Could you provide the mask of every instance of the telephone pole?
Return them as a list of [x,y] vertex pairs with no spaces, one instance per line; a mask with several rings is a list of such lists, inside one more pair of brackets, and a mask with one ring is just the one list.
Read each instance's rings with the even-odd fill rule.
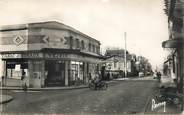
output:
[[124,32],[124,38],[125,44],[124,57],[124,63],[125,61],[124,66],[125,64],[124,69],[125,73],[125,77],[127,77],[127,66],[126,53],[126,32]]

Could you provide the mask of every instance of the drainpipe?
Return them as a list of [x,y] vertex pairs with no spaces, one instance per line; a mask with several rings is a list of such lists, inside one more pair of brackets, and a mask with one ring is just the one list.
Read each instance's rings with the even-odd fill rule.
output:
[[[178,60],[179,68],[177,69],[179,69],[178,73],[179,71],[178,76],[179,80],[177,81],[179,82],[178,85],[178,92],[183,95],[183,78],[184,72],[183,74],[184,70],[183,72],[184,65],[183,54],[183,44],[181,49],[178,49]],[[181,97],[181,103],[182,101],[181,107],[181,111],[183,111],[183,97]]]

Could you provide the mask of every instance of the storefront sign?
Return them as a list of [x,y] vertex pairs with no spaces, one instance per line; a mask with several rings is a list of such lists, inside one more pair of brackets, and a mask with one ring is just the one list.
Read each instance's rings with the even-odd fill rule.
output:
[[67,58],[68,57],[67,54],[53,53],[46,53],[45,56],[45,58],[54,58],[54,59]]
[[43,54],[41,53],[29,53],[25,54],[22,54],[22,57],[25,58],[42,58],[43,56]]
[[2,54],[1,57],[2,55],[2,59],[11,58],[22,58],[22,55],[20,54]]
[[43,57],[42,53],[27,53],[25,54],[3,54],[1,55],[2,59],[7,59],[14,58],[12,59],[17,58],[42,58]]

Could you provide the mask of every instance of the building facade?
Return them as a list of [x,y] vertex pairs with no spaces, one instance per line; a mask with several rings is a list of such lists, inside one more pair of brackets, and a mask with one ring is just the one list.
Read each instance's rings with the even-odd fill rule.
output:
[[101,58],[100,51],[100,42],[80,32],[73,28],[58,22],[50,21],[51,22],[32,23],[16,25],[7,26],[3,26],[0,30],[1,52],[1,56],[3,63],[3,85],[8,86],[21,86],[23,81],[29,87],[36,87],[59,86],[69,86],[79,84],[83,84],[88,83],[89,78],[89,74],[93,75],[99,68],[99,62]]
[[[168,23],[169,37],[167,41],[165,41],[162,43],[162,47],[168,49],[170,52],[168,60],[165,61],[165,63],[167,62],[171,62],[169,63],[170,67],[170,77],[176,76],[175,79],[176,86],[177,92],[178,94],[182,94],[183,95],[183,84],[184,66],[184,26],[183,28],[184,23],[183,18],[184,20],[184,9],[183,4],[184,6],[184,1],[182,0],[164,0],[165,2],[165,13],[168,17]],[[183,111],[183,103],[182,104],[181,108]],[[182,102],[183,102],[183,98],[182,96],[181,101]]]
[[106,66],[106,70],[110,72],[111,74],[111,76],[116,76],[117,78],[117,75],[121,75],[118,77],[124,77],[125,71],[125,66],[126,68],[126,69],[128,76],[132,76],[133,74],[134,72],[135,74],[135,58],[137,58],[133,55],[132,55],[128,53],[130,52],[126,51],[127,56],[126,57],[126,63],[125,65],[125,60],[124,53],[125,53],[123,49],[119,49],[117,50],[112,49],[110,50],[106,50],[105,57],[106,57],[105,62]]

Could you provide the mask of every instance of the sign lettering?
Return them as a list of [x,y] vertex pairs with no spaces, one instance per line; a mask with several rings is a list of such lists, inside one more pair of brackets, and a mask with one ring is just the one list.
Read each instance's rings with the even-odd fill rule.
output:
[[20,54],[2,54],[2,56],[1,54],[2,58],[21,58],[23,56]]
[[46,55],[45,53],[45,58],[57,58],[55,59],[63,58],[67,58],[67,54],[62,54],[56,53],[58,54],[53,53],[55,54],[51,53],[47,53]]

